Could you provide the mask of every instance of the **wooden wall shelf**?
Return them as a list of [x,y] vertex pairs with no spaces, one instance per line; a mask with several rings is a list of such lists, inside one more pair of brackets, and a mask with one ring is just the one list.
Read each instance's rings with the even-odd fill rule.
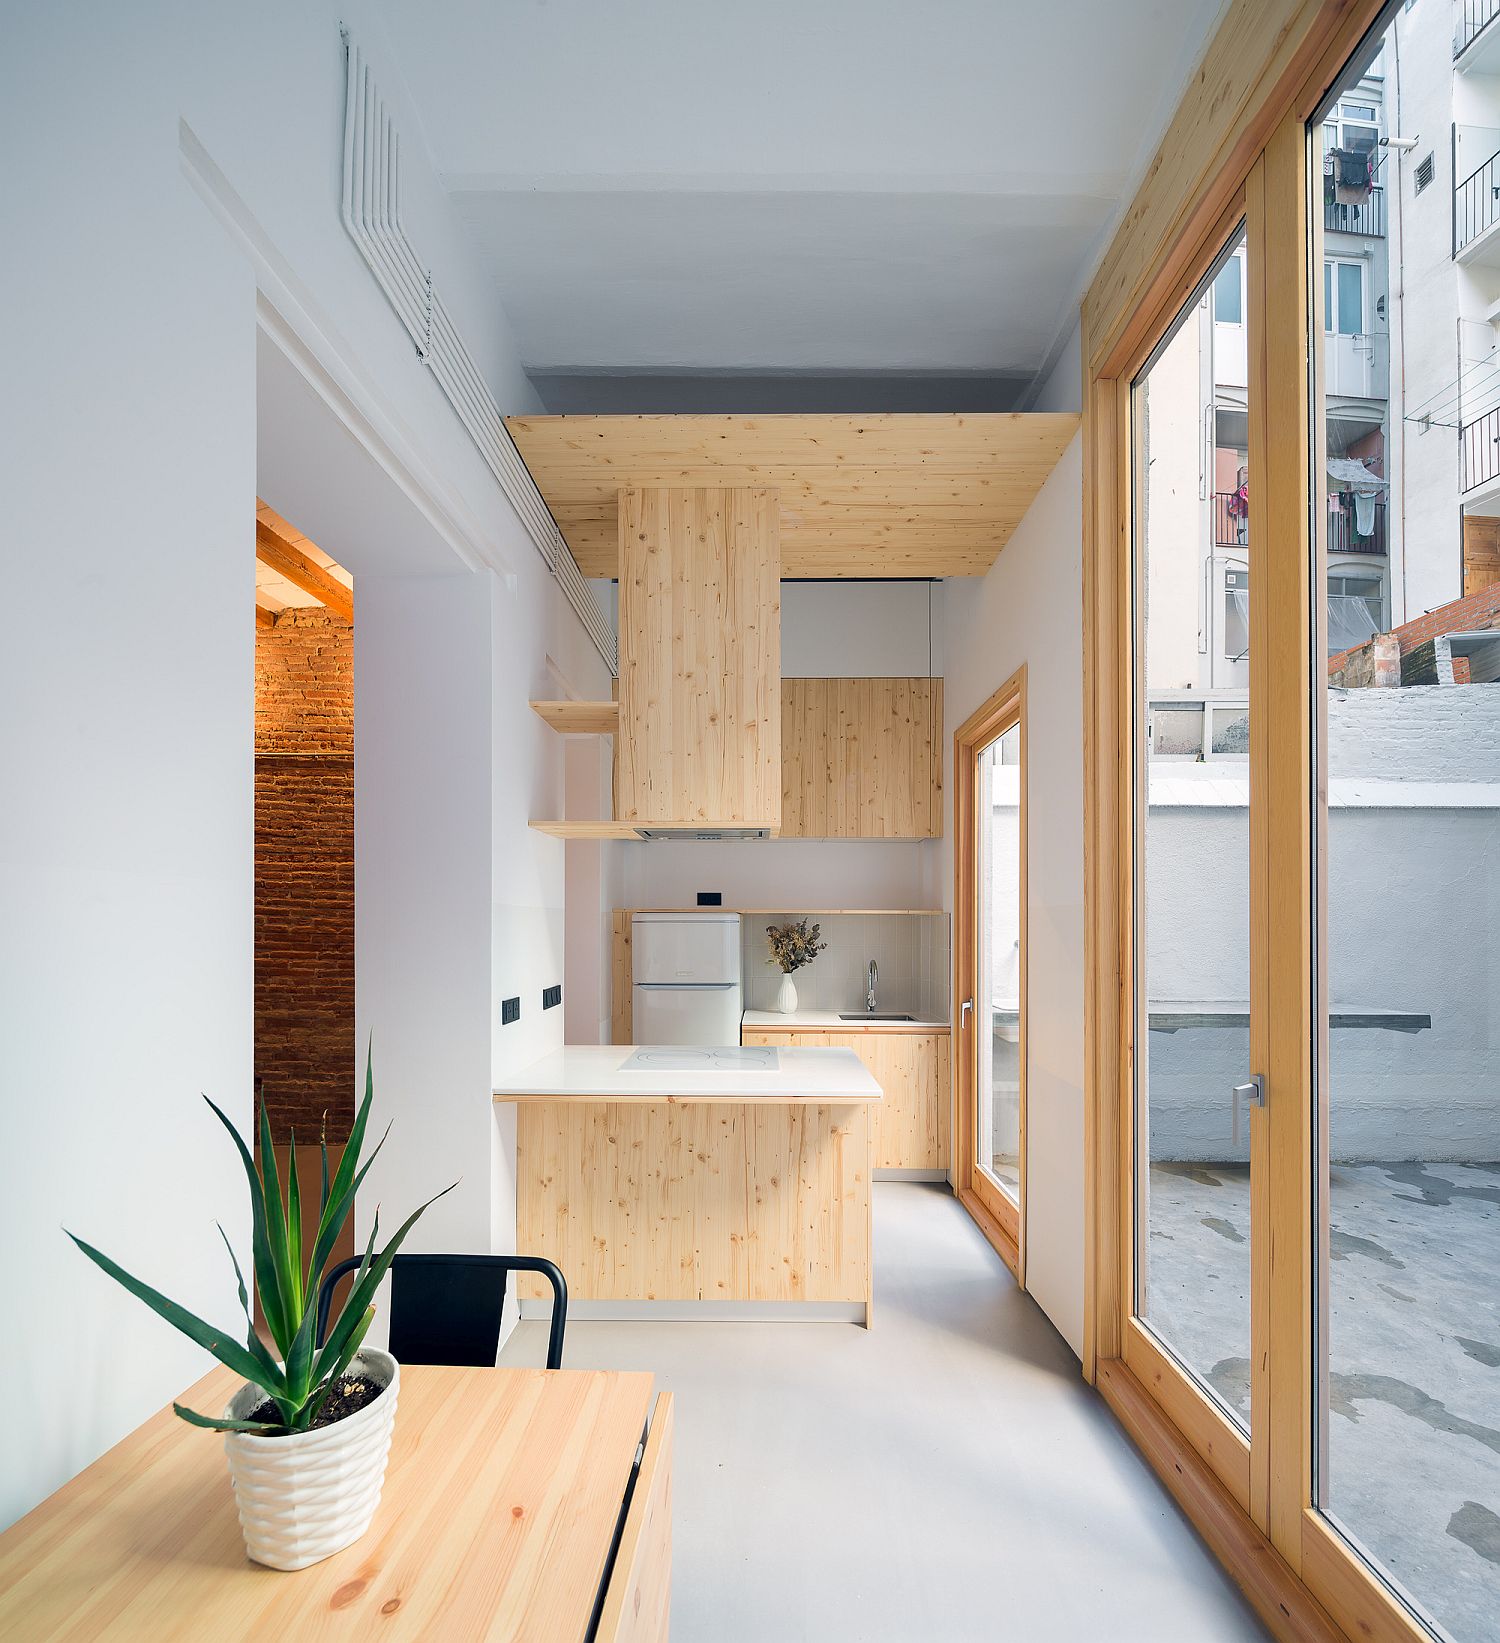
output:
[[619,710],[617,701],[537,700],[530,703],[532,710],[554,730],[562,734],[584,734],[615,735],[618,729]]

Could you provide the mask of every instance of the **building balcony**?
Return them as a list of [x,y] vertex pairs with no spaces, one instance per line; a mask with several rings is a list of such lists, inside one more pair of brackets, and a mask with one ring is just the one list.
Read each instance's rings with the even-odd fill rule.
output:
[[[1329,509],[1327,546],[1329,554],[1361,554],[1385,557],[1388,553],[1387,503],[1375,500],[1369,535],[1358,531],[1358,517],[1352,493],[1338,491],[1329,494],[1340,502],[1337,510]],[[1214,535],[1216,548],[1244,548],[1248,543],[1248,519],[1234,512],[1231,504],[1235,493],[1219,492],[1214,495]]]
[[1385,190],[1384,185],[1372,185],[1365,200],[1355,203],[1343,203],[1325,195],[1324,210],[1325,231],[1349,234],[1365,238],[1381,238],[1386,236],[1386,213]]
[[1478,262],[1500,266],[1500,183],[1500,149],[1497,149],[1455,186],[1453,239],[1455,260],[1463,264]]
[[[1389,396],[1389,339],[1386,333],[1338,333],[1325,333],[1325,390],[1330,400],[1385,401]],[[1331,407],[1329,415],[1338,415],[1337,411]]]
[[1500,475],[1500,406],[1496,406],[1474,420],[1464,423],[1461,430],[1461,490],[1465,493],[1494,480]]
[[1500,0],[1461,0],[1454,35],[1453,58],[1460,72],[1494,73],[1496,60],[1500,58],[1500,30],[1491,27],[1500,16]]

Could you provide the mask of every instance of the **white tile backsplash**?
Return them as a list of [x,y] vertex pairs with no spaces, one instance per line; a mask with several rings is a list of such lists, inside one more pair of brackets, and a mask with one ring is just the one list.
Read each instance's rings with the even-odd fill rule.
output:
[[872,958],[878,966],[877,1009],[906,1012],[927,1019],[946,1019],[949,1013],[948,918],[942,913],[835,913],[818,916],[793,909],[777,914],[745,914],[741,925],[745,1009],[774,1010],[782,972],[770,960],[766,927],[805,917],[818,924],[827,949],[811,963],[793,973],[800,1008],[841,1012],[865,1009],[868,965]]

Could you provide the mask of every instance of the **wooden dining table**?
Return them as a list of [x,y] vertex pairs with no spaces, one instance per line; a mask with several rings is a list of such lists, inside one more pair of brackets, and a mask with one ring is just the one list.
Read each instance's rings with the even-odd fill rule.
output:
[[[672,1403],[647,1374],[403,1365],[392,1447],[382,1498],[369,1530],[354,1545],[305,1570],[277,1573],[247,1559],[220,1438],[179,1421],[169,1407],[153,1416],[0,1536],[0,1638],[20,1643],[106,1639],[194,1640],[269,1639],[480,1639],[538,1643],[655,1643],[669,1636]],[[240,1383],[230,1371],[217,1368],[188,1391],[182,1401],[201,1410],[223,1407]]]

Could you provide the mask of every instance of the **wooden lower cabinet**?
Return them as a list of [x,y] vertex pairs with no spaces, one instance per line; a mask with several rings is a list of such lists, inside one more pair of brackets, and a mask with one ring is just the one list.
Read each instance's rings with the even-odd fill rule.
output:
[[947,1170],[949,1159],[950,1041],[948,1033],[930,1032],[782,1030],[746,1029],[742,1037],[745,1045],[832,1047],[854,1049],[882,1087],[884,1099],[878,1108],[873,1163],[875,1169]]

